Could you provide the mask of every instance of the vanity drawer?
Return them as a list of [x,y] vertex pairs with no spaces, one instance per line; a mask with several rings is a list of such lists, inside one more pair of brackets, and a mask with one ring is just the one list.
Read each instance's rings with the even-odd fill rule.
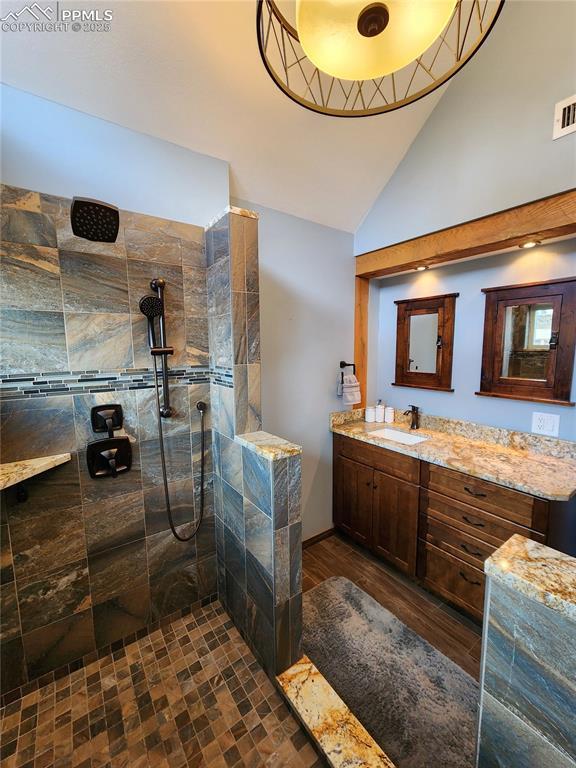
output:
[[431,491],[435,491],[451,498],[459,500],[472,506],[526,527],[544,531],[540,517],[536,512],[537,502],[546,503],[527,494],[514,490],[452,470],[434,465],[429,465],[427,486]]
[[432,491],[421,490],[421,512],[425,513],[428,517],[458,529],[497,548],[514,534],[519,534],[527,538],[531,538],[545,544],[545,536],[485,511]]
[[368,444],[358,440],[335,434],[334,439],[334,450],[336,454],[367,465],[394,477],[404,480],[411,483],[418,484],[420,475],[420,463],[418,459],[406,455]]
[[424,584],[433,591],[453,603],[463,608],[481,621],[483,613],[485,577],[482,571],[428,543],[420,539],[421,572]]
[[495,551],[497,547],[463,531],[457,529],[431,516],[422,516],[420,524],[421,535],[425,537],[426,542],[458,558],[483,571],[484,561]]

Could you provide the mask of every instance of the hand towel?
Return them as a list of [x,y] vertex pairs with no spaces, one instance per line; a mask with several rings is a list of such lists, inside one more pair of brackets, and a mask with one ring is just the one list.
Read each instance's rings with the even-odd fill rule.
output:
[[343,392],[343,403],[346,405],[353,405],[361,402],[361,397],[360,386],[356,376],[352,374],[344,375],[344,380],[342,388]]

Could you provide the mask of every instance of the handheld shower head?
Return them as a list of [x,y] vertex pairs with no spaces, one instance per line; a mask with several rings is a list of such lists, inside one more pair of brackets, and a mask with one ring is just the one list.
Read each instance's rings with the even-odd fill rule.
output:
[[154,323],[154,319],[157,317],[162,317],[164,309],[163,302],[158,296],[146,295],[140,299],[139,308],[142,313],[148,320],[148,336],[150,348],[153,349],[156,347],[156,343]]
[[87,198],[74,197],[72,203],[70,214],[73,234],[84,239],[97,242],[115,242],[117,238],[119,229],[119,210],[114,206]]

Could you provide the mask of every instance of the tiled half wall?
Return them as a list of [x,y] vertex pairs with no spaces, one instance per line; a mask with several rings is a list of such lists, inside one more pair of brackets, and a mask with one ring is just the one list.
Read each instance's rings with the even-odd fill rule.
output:
[[234,389],[212,382],[214,457],[214,485],[219,596],[243,635],[269,674],[282,672],[300,657],[302,602],[301,571],[302,554],[301,495],[301,448],[261,432],[260,385],[260,352],[257,220],[246,213],[232,210],[207,230],[208,308],[210,347],[213,365],[230,369],[233,373]]

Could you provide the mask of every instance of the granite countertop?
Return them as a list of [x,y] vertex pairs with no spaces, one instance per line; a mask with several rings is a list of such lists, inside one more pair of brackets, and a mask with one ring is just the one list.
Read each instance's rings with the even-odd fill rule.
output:
[[15,462],[0,464],[0,490],[10,487],[30,478],[71,460],[71,455],[68,453],[28,459]]
[[284,439],[263,431],[259,431],[236,436],[235,441],[252,451],[270,460],[276,460],[290,456],[302,454],[302,447]]
[[411,446],[374,436],[372,432],[386,427],[405,432],[411,432],[406,424],[395,422],[391,424],[372,423],[357,420],[331,425],[332,432],[350,437],[463,473],[542,498],[559,501],[568,501],[576,492],[576,458],[559,458],[542,454],[427,428],[421,428],[411,434],[430,438],[425,441]]
[[570,556],[519,535],[514,535],[486,560],[484,566],[486,574],[517,591],[576,621],[576,558]]
[[306,728],[319,746],[330,765],[334,768],[395,768],[394,764],[373,739],[307,656],[303,656],[300,660],[279,676],[277,680],[284,694]]

